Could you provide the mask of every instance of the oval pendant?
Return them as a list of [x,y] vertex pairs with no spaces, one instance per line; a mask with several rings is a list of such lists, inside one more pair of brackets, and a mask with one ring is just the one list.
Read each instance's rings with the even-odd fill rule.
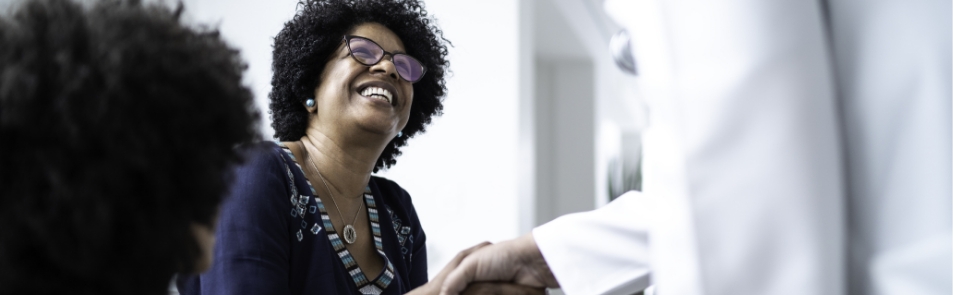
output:
[[356,232],[352,225],[346,225],[343,230],[343,238],[347,244],[352,244],[355,242],[356,238]]

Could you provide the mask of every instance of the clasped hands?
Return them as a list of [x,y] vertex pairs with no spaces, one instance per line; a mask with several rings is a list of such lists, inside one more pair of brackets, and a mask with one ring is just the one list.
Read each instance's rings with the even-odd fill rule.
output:
[[527,234],[519,238],[494,244],[487,242],[482,243],[462,251],[449,262],[434,279],[422,286],[406,294],[410,295],[439,295],[476,294],[546,294],[545,289],[559,287],[558,283],[550,271],[531,234]]

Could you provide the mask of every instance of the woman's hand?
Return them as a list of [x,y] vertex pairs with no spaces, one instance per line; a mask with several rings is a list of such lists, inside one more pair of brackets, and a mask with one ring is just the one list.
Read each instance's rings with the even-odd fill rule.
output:
[[546,289],[542,288],[537,288],[505,282],[480,282],[478,283],[470,283],[467,287],[461,294],[464,295],[531,295],[541,295],[546,294]]
[[466,288],[477,282],[504,282],[527,286],[541,290],[546,287],[557,288],[559,284],[551,272],[537,246],[531,234],[527,234],[522,237],[477,249],[459,262],[457,267],[443,278],[444,284],[441,294],[448,295],[467,294]]
[[438,274],[438,275],[427,283],[405,294],[408,295],[424,295],[439,294],[442,285],[444,280],[449,273],[454,270],[459,263],[468,255],[481,248],[492,244],[485,241],[462,251],[455,256]]
[[[424,285],[417,288],[405,295],[436,295],[440,293],[445,278],[470,254],[484,247],[491,245],[489,242],[483,242],[462,251],[443,268],[440,273],[430,281]],[[496,282],[483,282],[469,285],[462,294],[545,294],[545,290],[541,288],[533,288],[510,283]]]

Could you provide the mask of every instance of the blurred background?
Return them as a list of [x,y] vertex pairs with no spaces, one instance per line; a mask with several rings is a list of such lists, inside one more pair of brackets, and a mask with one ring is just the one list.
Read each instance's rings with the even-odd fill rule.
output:
[[[426,232],[430,273],[433,277],[458,251],[483,241],[498,242],[528,233],[535,226],[567,213],[592,210],[628,190],[638,189],[641,183],[639,130],[644,119],[634,78],[617,69],[608,51],[609,38],[620,29],[604,12],[602,0],[424,0],[426,8],[453,46],[449,48],[450,71],[444,116],[436,118],[425,133],[410,140],[396,166],[377,175],[396,181],[410,193]],[[297,0],[184,0],[186,21],[217,27],[231,44],[239,49],[249,65],[245,82],[252,88],[264,118],[262,132],[269,140],[273,133],[267,113],[267,101],[270,88],[272,39],[295,12]],[[0,0],[0,10],[5,10],[17,0]]]

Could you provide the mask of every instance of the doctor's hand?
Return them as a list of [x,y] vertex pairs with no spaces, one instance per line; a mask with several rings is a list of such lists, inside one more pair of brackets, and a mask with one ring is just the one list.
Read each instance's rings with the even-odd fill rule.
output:
[[558,283],[548,267],[531,234],[527,234],[519,238],[499,243],[495,245],[483,246],[466,255],[456,268],[443,279],[443,284],[440,295],[459,295],[471,282],[508,282],[538,289],[559,287]]
[[[444,267],[438,275],[428,283],[413,290],[405,295],[435,295],[439,294],[443,281],[451,271],[455,269],[466,256],[481,248],[491,245],[489,242],[483,242],[462,251]],[[464,290],[463,294],[494,294],[498,295],[515,294],[545,294],[545,290],[541,288],[535,288],[502,282],[489,282],[487,283],[477,283],[469,286]]]

